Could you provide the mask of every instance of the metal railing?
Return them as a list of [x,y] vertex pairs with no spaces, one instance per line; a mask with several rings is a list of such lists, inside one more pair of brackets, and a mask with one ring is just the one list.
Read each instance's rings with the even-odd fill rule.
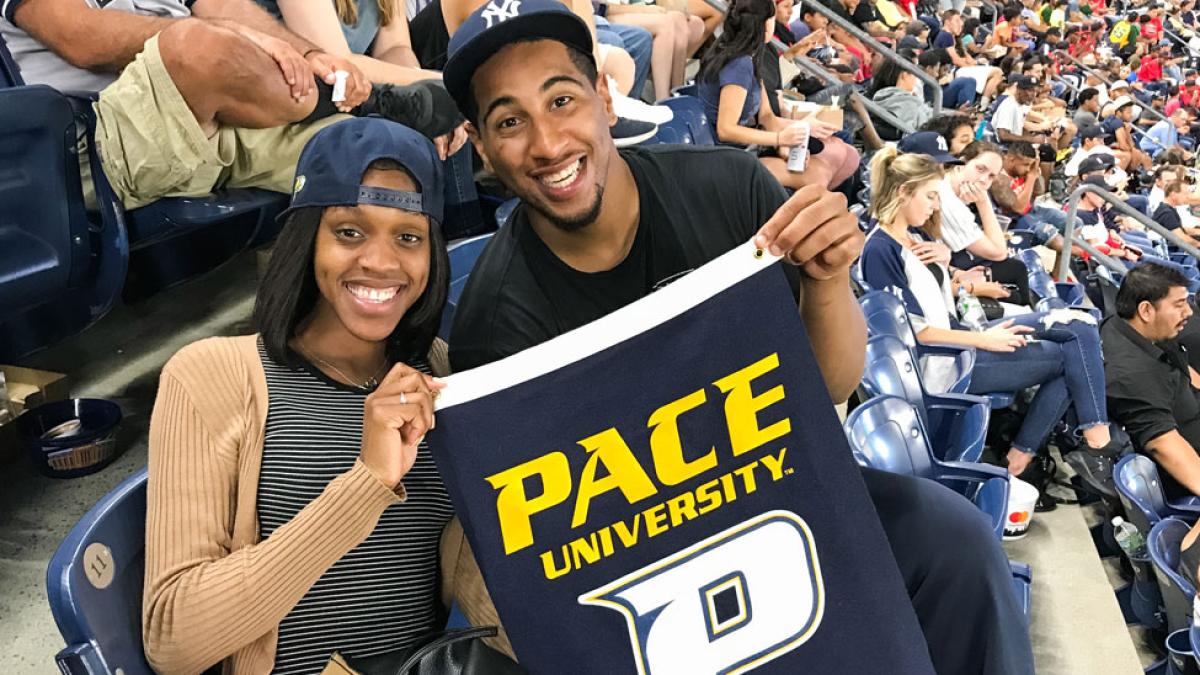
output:
[[[850,93],[851,99],[860,101],[871,114],[878,117],[904,134],[913,133],[914,129],[877,103],[861,94],[853,88]],[[842,83],[837,77],[816,63],[804,56],[799,56],[792,60],[796,66],[831,86],[841,85]],[[773,39],[769,44],[781,54],[787,50],[787,46],[777,39]]]
[[1133,208],[1109,191],[1092,185],[1085,184],[1077,188],[1071,195],[1068,201],[1068,207],[1064,235],[1063,254],[1059,262],[1058,279],[1066,279],[1069,271],[1070,250],[1072,246],[1079,246],[1108,267],[1122,274],[1128,272],[1126,267],[1110,257],[1102,254],[1085,241],[1074,241],[1075,227],[1079,202],[1083,195],[1090,193],[1098,196],[1124,215],[1132,218],[1150,230],[1155,232],[1193,257],[1200,259],[1200,251],[1189,243],[1184,241],[1171,231],[1165,228],[1138,210]]
[[869,48],[885,56],[906,72],[912,74],[924,84],[933,87],[933,100],[931,104],[935,113],[942,111],[943,92],[940,83],[922,68],[901,56],[895,51],[818,1],[807,2],[805,7],[820,14],[839,27],[857,39]]

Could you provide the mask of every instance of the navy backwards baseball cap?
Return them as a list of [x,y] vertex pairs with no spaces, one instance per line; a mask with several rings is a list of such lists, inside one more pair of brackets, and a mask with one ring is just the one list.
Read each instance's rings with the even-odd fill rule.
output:
[[950,165],[963,164],[962,160],[949,154],[947,142],[943,136],[936,132],[926,131],[912,134],[903,138],[898,144],[898,149],[901,153],[922,154],[931,156],[934,160],[943,165]]
[[1109,170],[1115,166],[1115,159],[1106,153],[1099,153],[1101,154],[1092,155],[1084,159],[1080,164],[1078,168],[1078,173],[1083,174]]
[[591,35],[585,22],[558,0],[491,0],[470,15],[450,39],[447,62],[443,70],[443,82],[461,110],[465,109],[470,93],[470,82],[476,70],[503,47],[516,41],[543,39],[558,41],[575,48],[593,59],[593,47]]
[[1080,128],[1078,134],[1080,139],[1099,138],[1104,136],[1104,131],[1099,125],[1089,124]]
[[1113,189],[1103,176],[1093,175],[1082,179],[1081,184],[1091,185],[1102,189],[1110,191]]
[[[278,218],[282,220],[295,210],[306,207],[352,206],[362,204],[392,207],[426,215],[440,225],[443,216],[444,186],[442,163],[432,142],[415,130],[379,116],[369,116],[337,122],[319,131],[308,141],[299,158],[290,206]],[[381,159],[392,160],[404,167],[420,188],[419,193],[362,185],[361,181],[371,163]]]

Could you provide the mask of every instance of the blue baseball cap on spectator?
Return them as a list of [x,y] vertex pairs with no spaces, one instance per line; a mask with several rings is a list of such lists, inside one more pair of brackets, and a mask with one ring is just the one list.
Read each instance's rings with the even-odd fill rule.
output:
[[470,15],[449,41],[448,59],[443,72],[443,82],[461,110],[465,110],[470,94],[470,82],[476,70],[506,45],[521,40],[547,39],[565,43],[593,59],[593,47],[591,35],[586,23],[563,4],[555,0],[491,0]]
[[940,133],[928,131],[911,134],[903,138],[898,144],[898,150],[902,153],[923,154],[931,156],[939,163],[943,165],[950,165],[963,164],[962,160],[950,154],[946,140]]
[[[317,132],[308,142],[301,153],[297,166],[291,204],[280,216],[281,221],[298,208],[313,207],[350,206],[365,204],[398,208],[426,215],[440,225],[443,215],[444,187],[442,163],[432,142],[417,131],[379,116],[369,116],[337,122]],[[420,188],[419,193],[362,185],[361,181],[370,164],[379,159],[393,160],[405,168]]]

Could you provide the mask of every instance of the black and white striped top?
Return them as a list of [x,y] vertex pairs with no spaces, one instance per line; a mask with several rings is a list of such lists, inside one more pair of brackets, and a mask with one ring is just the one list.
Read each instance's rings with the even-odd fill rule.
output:
[[[452,505],[423,440],[415,464],[403,480],[407,495],[406,502],[388,507],[367,539],[327,570],[280,624],[274,673],[319,673],[335,650],[356,657],[371,656],[405,647],[416,638],[437,629],[439,539],[443,528],[453,514]],[[268,389],[269,405],[257,499],[260,535],[264,540],[319,495],[333,478],[351,469],[360,452],[364,400],[369,392],[333,381],[311,365],[295,371],[273,361],[259,344]],[[427,363],[412,363],[412,367],[429,373]]]

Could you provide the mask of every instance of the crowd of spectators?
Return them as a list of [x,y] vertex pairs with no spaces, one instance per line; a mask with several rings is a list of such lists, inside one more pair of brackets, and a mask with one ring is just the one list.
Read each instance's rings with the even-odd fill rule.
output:
[[[1193,0],[823,0],[646,1],[447,0],[2,0],[0,32],[26,83],[97,92],[95,147],[78,147],[85,186],[92,152],[125,208],[226,187],[258,187],[293,195],[254,313],[259,339],[194,344],[167,364],[152,425],[145,634],[149,661],[166,672],[199,671],[226,660],[235,672],[317,672],[334,648],[369,655],[397,649],[436,627],[436,569],[473,620],[495,619],[455,524],[437,540],[453,513],[423,443],[441,374],[489,363],[597,319],[749,239],[785,259],[830,397],[845,402],[860,380],[867,331],[852,291],[885,291],[902,300],[919,344],[957,345],[977,352],[969,394],[1017,393],[1011,428],[990,437],[991,460],[1042,489],[1039,509],[1054,509],[1047,449],[1053,444],[1089,490],[1114,498],[1113,465],[1124,452],[1143,452],[1158,464],[1169,496],[1200,495],[1200,330],[1188,323],[1200,277],[1195,154],[1200,133],[1200,22]],[[1032,673],[1030,642],[1010,596],[1007,560],[971,504],[928,482],[865,470],[863,474],[913,601],[938,673]],[[457,311],[448,346],[434,338],[447,284],[446,241],[495,229],[480,193],[522,200],[479,261]],[[719,148],[644,145],[674,114],[659,102],[676,94],[698,98]],[[343,593],[363,585],[344,565],[399,569],[426,580],[375,605],[355,607]],[[1074,308],[1051,302],[1029,280],[1047,272],[1091,290],[1101,268],[1121,283],[1111,307],[1095,292]],[[340,631],[328,617],[357,612],[386,617],[369,631]],[[339,401],[327,421],[293,402],[323,396]],[[1199,527],[1184,541],[1184,574],[1197,576]],[[249,588],[290,565],[269,603]],[[345,189],[325,199],[304,190],[319,177]],[[931,361],[922,376],[935,388],[948,377]],[[298,470],[321,449],[337,460]]]

